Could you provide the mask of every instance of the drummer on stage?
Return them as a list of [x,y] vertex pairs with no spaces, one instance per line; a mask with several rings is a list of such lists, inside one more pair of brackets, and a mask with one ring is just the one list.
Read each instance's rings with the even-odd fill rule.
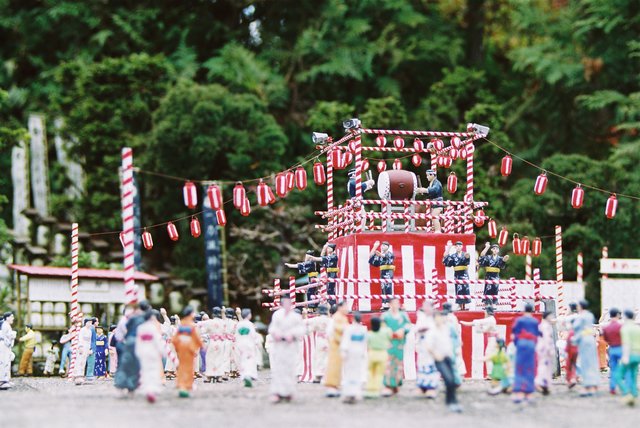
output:
[[[509,259],[509,255],[501,256],[499,254],[500,248],[498,244],[489,245],[490,243],[486,242],[485,246],[479,257],[478,262],[479,266],[485,267],[485,280],[498,281],[500,278],[500,271],[506,268],[506,263]],[[485,283],[484,290],[484,295],[488,295],[497,296],[499,293],[499,284]],[[491,304],[495,305],[499,302],[497,298],[487,299],[484,300],[485,304]],[[491,255],[486,255],[489,250],[491,251]]]
[[466,305],[470,303],[470,299],[462,296],[470,296],[470,290],[468,270],[468,266],[470,262],[470,254],[463,252],[463,244],[460,240],[455,243],[455,253],[449,254],[452,246],[451,241],[448,241],[444,253],[443,264],[447,267],[454,267],[454,279],[457,281],[466,281],[463,283],[456,282],[455,287],[457,297],[456,302],[462,311],[466,310]]
[[[304,276],[299,279],[301,285],[306,285],[317,281],[318,273],[317,263],[311,259],[315,256],[313,250],[307,251],[303,262],[293,263],[285,263],[285,266],[292,269],[297,269],[299,274]],[[317,291],[317,287],[315,288],[308,288],[306,293],[308,302],[316,298]],[[309,307],[315,308],[317,306],[317,302],[309,304]]]
[[[385,241],[380,244],[380,241],[376,241],[373,246],[369,258],[369,264],[380,268],[380,274],[382,295],[393,295],[393,279],[395,267],[394,264],[394,254],[389,243]],[[385,297],[382,301],[382,309],[388,309],[389,305],[389,299]],[[377,250],[380,246],[380,251]]]
[[[428,199],[432,201],[443,201],[443,186],[437,178],[436,170],[430,169],[426,171],[426,176],[429,183],[429,186],[425,188],[418,188],[416,193],[421,194],[426,194]],[[441,215],[442,211],[442,206],[439,204],[431,204],[431,216],[435,217]],[[435,233],[440,233],[441,229],[440,218],[432,218],[431,221]]]
[[[348,171],[348,178],[349,178],[347,186],[350,199],[356,197],[356,168],[353,168]],[[361,187],[362,193],[373,189],[375,185],[375,181],[374,181],[369,174],[368,180],[361,182]]]

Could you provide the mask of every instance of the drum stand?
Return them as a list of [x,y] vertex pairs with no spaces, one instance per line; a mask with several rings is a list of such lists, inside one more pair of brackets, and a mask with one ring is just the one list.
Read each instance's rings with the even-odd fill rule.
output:
[[[396,220],[392,219],[386,219],[386,232],[405,231],[406,226],[405,221],[401,219],[399,224],[396,224]],[[405,211],[403,205],[399,205],[385,204],[387,206],[384,210],[385,214],[389,215],[398,213],[402,215]],[[414,232],[416,231],[415,223],[415,219],[411,219],[409,231]],[[416,205],[410,205],[409,214],[414,215],[416,210]]]

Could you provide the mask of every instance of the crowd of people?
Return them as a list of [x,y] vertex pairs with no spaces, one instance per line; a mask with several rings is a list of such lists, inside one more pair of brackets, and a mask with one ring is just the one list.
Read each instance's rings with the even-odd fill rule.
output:
[[[416,393],[432,400],[444,389],[446,407],[453,412],[462,412],[457,393],[467,370],[462,355],[462,329],[472,327],[482,333],[485,341],[484,361],[487,379],[491,379],[488,394],[508,393],[517,405],[533,402],[534,393],[549,394],[560,356],[568,389],[581,384],[580,396],[589,397],[597,393],[602,369],[608,366],[610,379],[609,393],[621,395],[625,404],[633,405],[638,394],[637,378],[640,361],[640,330],[634,311],[611,308],[597,325],[586,301],[570,305],[570,314],[555,317],[550,311],[537,318],[532,304],[527,303],[522,314],[514,320],[509,338],[499,336],[493,305],[485,305],[485,317],[470,322],[458,320],[447,302],[437,309],[431,301],[424,301],[413,324],[397,298],[390,298],[388,310],[369,319],[367,327],[359,313],[350,314],[347,302],[340,302],[332,307],[323,302],[312,315],[297,309],[287,294],[280,296],[280,308],[274,312],[264,344],[271,368],[270,391],[273,402],[291,401],[301,374],[303,337],[314,335],[313,367],[314,383],[323,383],[326,397],[341,397],[345,403],[354,403],[361,399],[396,395],[404,385],[405,342],[413,334],[416,354]],[[85,319],[77,335],[77,353],[72,370],[63,356],[60,366],[78,385],[95,378],[113,378],[115,387],[129,393],[140,391],[149,402],[154,402],[168,380],[175,378],[180,397],[189,397],[196,378],[211,383],[223,382],[238,376],[250,388],[258,378],[258,368],[262,365],[263,337],[255,328],[250,309],[213,308],[211,315],[187,307],[180,316],[168,316],[164,309],[153,310],[146,301],[126,309],[124,316],[106,335],[94,318]],[[0,329],[0,389],[11,388],[11,363],[16,356],[12,351],[17,335],[12,329],[14,315],[5,312]],[[603,367],[599,338],[605,343],[608,354]],[[73,332],[71,328],[59,341],[70,345]],[[28,346],[32,337],[28,328],[21,340]],[[27,352],[22,359],[27,362],[31,355]],[[20,373],[28,372],[21,362]]]

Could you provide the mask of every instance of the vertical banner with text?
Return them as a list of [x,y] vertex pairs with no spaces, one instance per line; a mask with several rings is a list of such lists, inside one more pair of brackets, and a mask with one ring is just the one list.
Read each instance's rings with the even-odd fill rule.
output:
[[[222,264],[220,244],[220,240],[216,216],[211,206],[207,197],[203,197],[203,204],[204,237],[205,247],[205,259],[207,284],[208,306],[209,310],[216,306],[222,306],[223,302],[222,271]],[[207,186],[204,186],[203,195],[207,195]]]

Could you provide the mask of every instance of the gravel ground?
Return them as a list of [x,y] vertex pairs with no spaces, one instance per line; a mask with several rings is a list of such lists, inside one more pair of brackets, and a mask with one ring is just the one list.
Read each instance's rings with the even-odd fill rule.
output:
[[[0,391],[0,428],[40,427],[45,428],[99,427],[104,426],[122,428],[132,426],[144,428],[199,426],[218,427],[271,427],[281,425],[285,427],[383,427],[387,428],[419,426],[493,428],[497,426],[522,428],[535,427],[637,427],[640,423],[640,402],[636,408],[628,408],[620,403],[620,399],[603,392],[592,398],[579,398],[577,391],[568,391],[565,385],[555,384],[549,397],[537,396],[534,404],[519,407],[511,403],[508,396],[489,397],[486,393],[488,382],[476,381],[465,382],[459,394],[460,401],[464,407],[464,414],[450,414],[445,410],[443,393],[434,401],[414,396],[414,382],[408,382],[398,396],[384,399],[368,400],[352,405],[343,404],[339,399],[324,398],[322,386],[311,384],[299,384],[297,395],[292,403],[272,405],[268,401],[268,372],[260,372],[261,379],[253,389],[243,388],[239,379],[223,384],[204,384],[199,380],[195,381],[197,389],[191,399],[178,399],[172,381],[167,384],[166,390],[155,404],[148,404],[143,397],[124,398],[113,387],[111,381],[98,381],[78,387],[60,378],[14,378],[16,387],[8,391]],[[603,376],[602,391],[607,391],[606,380]]]

